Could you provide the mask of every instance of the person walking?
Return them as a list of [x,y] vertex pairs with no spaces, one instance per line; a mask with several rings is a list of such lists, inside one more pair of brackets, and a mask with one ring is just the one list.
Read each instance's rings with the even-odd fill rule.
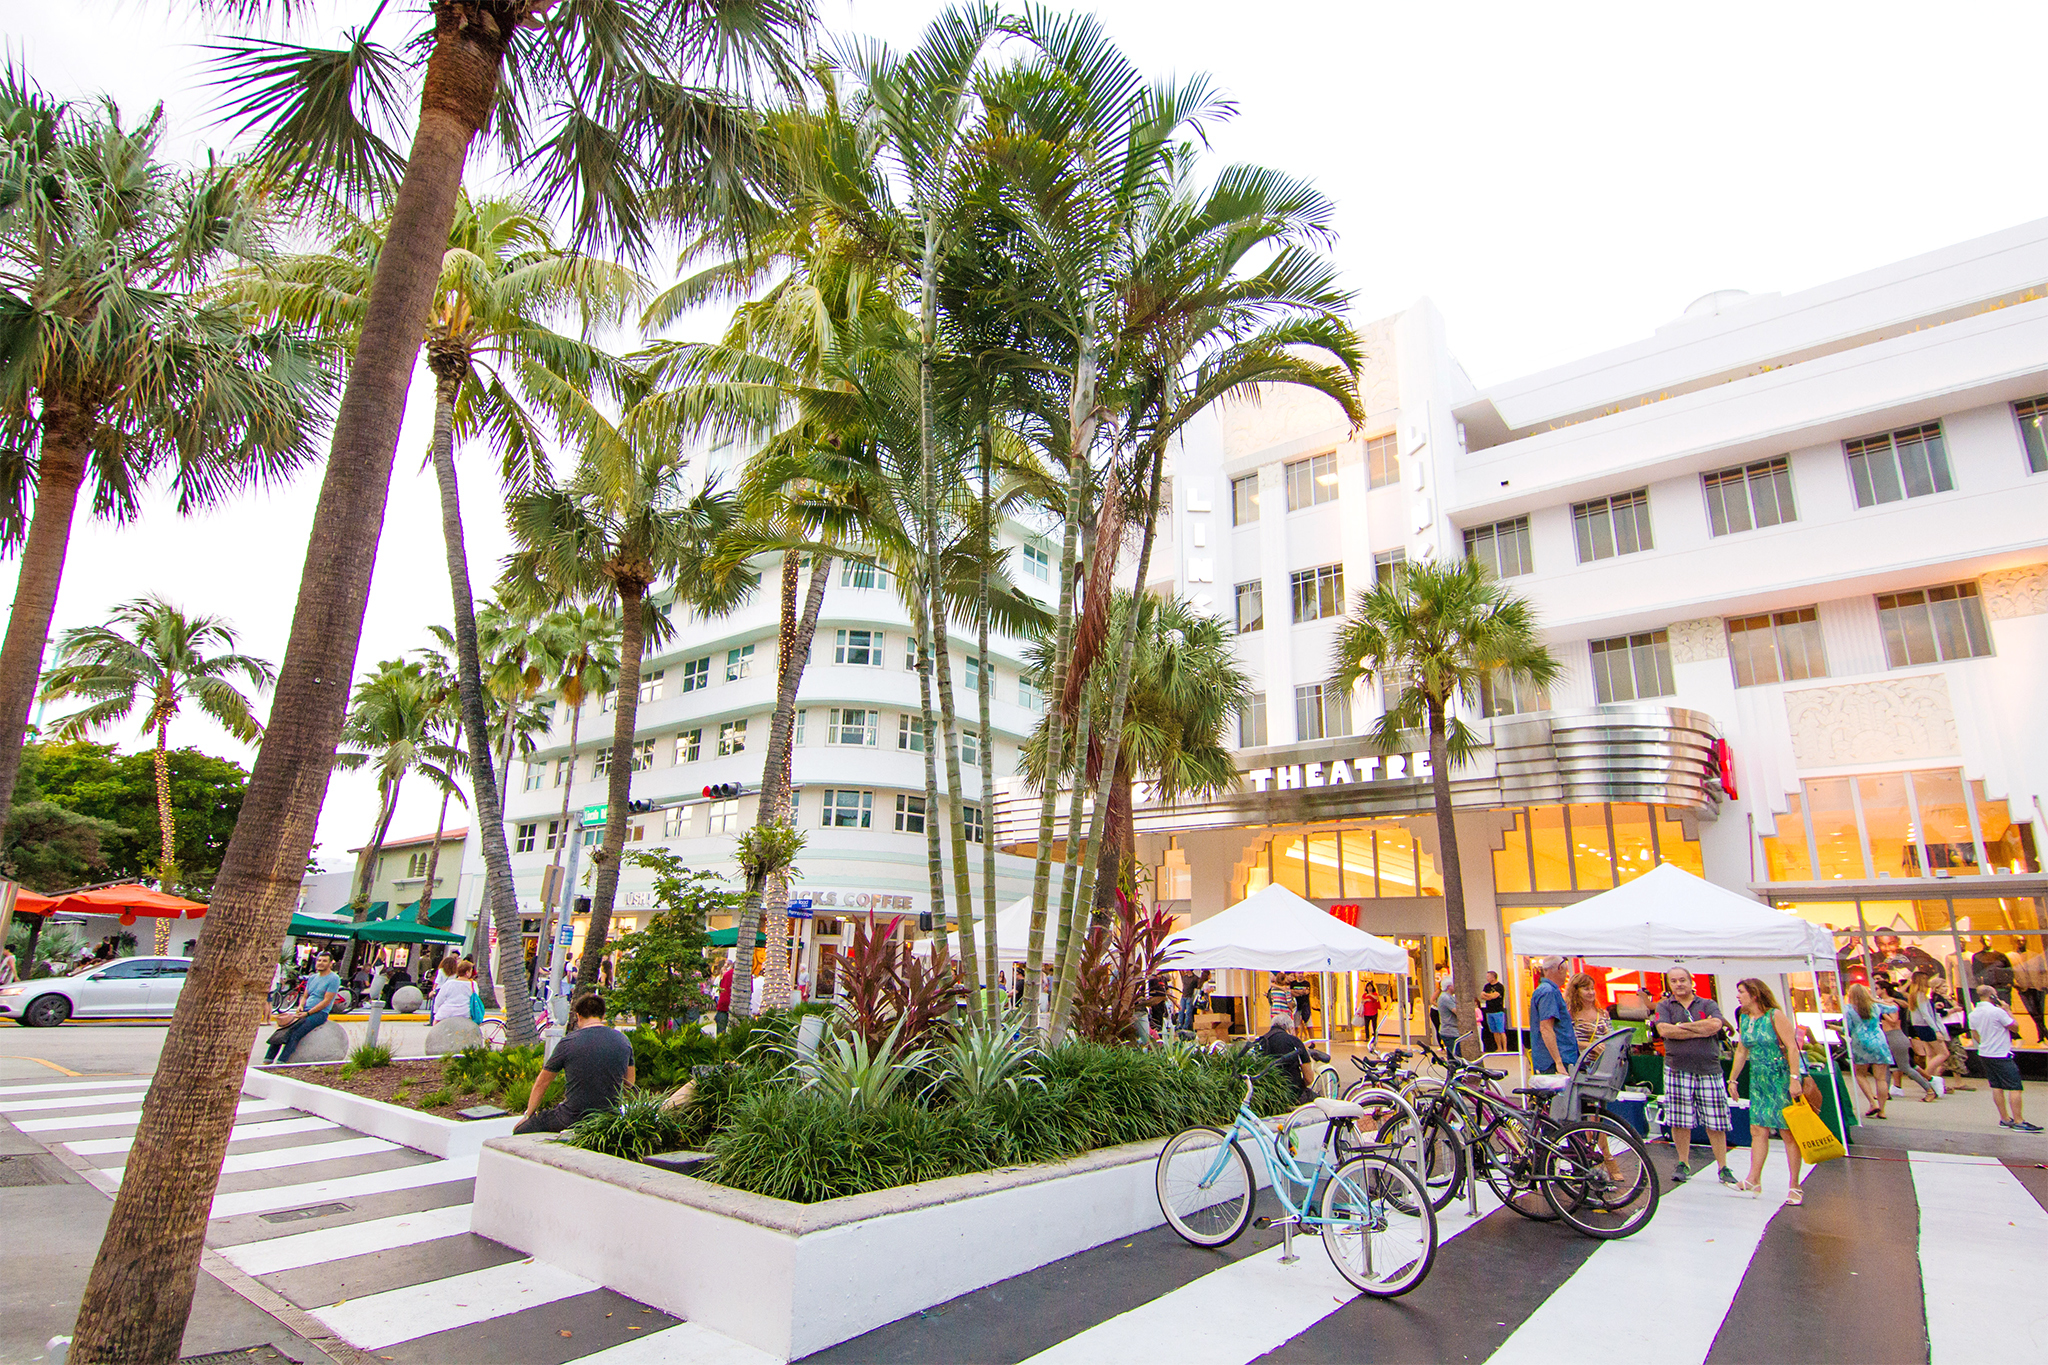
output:
[[728,959],[719,980],[715,1006],[715,1024],[717,1032],[721,1034],[725,1032],[729,1017],[735,969],[734,959]]
[[1442,982],[1433,1010],[1438,1036],[1446,1059],[1455,1058],[1460,1031],[1458,1016],[1458,1001],[1447,976]]
[[1738,1095],[1738,1081],[1745,1068],[1751,1071],[1749,1091],[1751,1146],[1750,1175],[1738,1188],[1754,1196],[1759,1193],[1771,1135],[1779,1136],[1785,1149],[1790,1190],[1784,1202],[1790,1207],[1804,1203],[1800,1177],[1803,1154],[1797,1142],[1785,1131],[1784,1112],[1801,1089],[1805,1074],[1803,1057],[1798,1049],[1790,1019],[1778,1006],[1771,989],[1760,979],[1748,978],[1738,982],[1736,989],[1740,1014],[1739,1039],[1726,1088],[1731,1099]]
[[1369,1051],[1376,1046],[1378,1027],[1382,1004],[1375,983],[1367,982],[1359,1003],[1359,1014],[1365,1034],[1365,1045]]
[[2020,1132],[2039,1133],[2044,1129],[2025,1120],[2023,1109],[2023,1084],[2013,1052],[2014,1015],[2000,1002],[2000,991],[1987,985],[1976,987],[1977,1002],[1970,1012],[1968,1020],[1971,1031],[1977,1035],[1979,1061],[1984,1067],[1999,1116],[1999,1126]]
[[[1891,1054],[1893,1071],[1911,1079],[1923,1089],[1922,1102],[1933,1102],[1940,1098],[1931,1082],[1914,1064],[1911,1038],[1905,1030],[1904,1022],[1910,1003],[1896,987],[1886,984],[1881,1002],[1882,1022],[1888,1047]],[[1890,1092],[1896,1096],[1903,1096],[1902,1087]]]
[[0,985],[13,984],[17,979],[18,970],[16,956],[11,948],[0,946]]
[[297,1015],[280,1015],[277,1022],[280,1026],[267,1041],[265,1065],[289,1063],[296,1048],[305,1036],[326,1023],[340,993],[341,981],[333,970],[333,959],[324,953],[316,958],[314,975],[305,979],[302,998],[303,1008]]
[[1554,1084],[1563,1084],[1564,1076],[1578,1060],[1581,1052],[1561,988],[1567,976],[1567,959],[1561,956],[1542,958],[1538,964],[1539,978],[1530,1002],[1531,1053],[1536,1075],[1556,1077]]
[[1505,1000],[1505,990],[1497,972],[1489,971],[1479,993],[1483,1030],[1487,1042],[1491,1043],[1491,1051],[1507,1051]]
[[[586,1113],[615,1107],[622,1089],[636,1082],[632,1045],[625,1035],[608,1024],[604,997],[592,992],[577,998],[572,1008],[569,1033],[557,1045],[534,1082],[522,1121],[514,1128],[514,1135],[564,1132]],[[557,1074],[567,1074],[563,1102],[545,1110],[539,1108],[550,1085]]]
[[1865,1118],[1885,1119],[1890,1087],[1889,1073],[1891,1052],[1882,1021],[1883,1003],[1877,999],[1866,985],[1858,983],[1848,988],[1844,1018],[1853,1075],[1871,1105],[1864,1113]]
[[1692,971],[1675,967],[1666,973],[1666,996],[1657,1004],[1652,1028],[1664,1042],[1664,1080],[1663,1111],[1677,1159],[1672,1183],[1679,1184],[1690,1178],[1690,1147],[1693,1128],[1705,1129],[1722,1185],[1735,1186],[1739,1183],[1728,1165],[1728,1137],[1731,1121],[1720,1058],[1720,1045],[1728,1024],[1716,1003],[1697,995]]

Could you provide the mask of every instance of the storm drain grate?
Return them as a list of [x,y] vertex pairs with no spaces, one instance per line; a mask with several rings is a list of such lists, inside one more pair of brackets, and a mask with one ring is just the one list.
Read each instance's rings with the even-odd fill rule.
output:
[[264,1220],[274,1223],[284,1223],[322,1217],[353,1210],[353,1206],[345,1203],[327,1203],[296,1209],[270,1213],[260,1215]]
[[23,1187],[49,1185],[59,1183],[46,1174],[32,1155],[0,1156],[0,1187]]
[[178,1365],[303,1365],[298,1359],[285,1354],[272,1345],[265,1344],[240,1350],[212,1353],[200,1356],[182,1358]]

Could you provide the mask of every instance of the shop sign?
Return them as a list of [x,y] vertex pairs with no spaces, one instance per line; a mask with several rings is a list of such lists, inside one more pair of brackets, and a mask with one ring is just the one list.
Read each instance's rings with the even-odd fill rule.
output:
[[1428,752],[1410,754],[1362,755],[1353,759],[1281,766],[1248,770],[1243,775],[1255,792],[1277,791],[1402,781],[1428,777],[1432,771]]
[[814,903],[811,898],[802,898],[789,901],[787,907],[787,916],[792,919],[813,919]]
[[915,910],[914,898],[908,894],[846,890],[816,892],[811,899],[816,907],[843,910],[886,912]]
[[652,909],[655,904],[652,890],[619,892],[618,903],[625,908],[642,909]]
[[1329,907],[1329,913],[1343,922],[1357,928],[1361,911],[1361,906],[1357,904],[1334,904]]

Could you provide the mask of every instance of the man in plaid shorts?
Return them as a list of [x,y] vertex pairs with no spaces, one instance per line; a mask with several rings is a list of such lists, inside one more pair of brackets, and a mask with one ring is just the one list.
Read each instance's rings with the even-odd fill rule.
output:
[[1726,1084],[1720,1061],[1720,1039],[1727,1025],[1715,1002],[1697,996],[1691,971],[1675,968],[1667,973],[1667,995],[1658,1003],[1653,1025],[1665,1044],[1663,1113],[1678,1157],[1672,1183],[1683,1183],[1689,1176],[1691,1130],[1696,1126],[1706,1129],[1723,1185],[1735,1186],[1738,1182],[1727,1165],[1727,1136],[1730,1126]]

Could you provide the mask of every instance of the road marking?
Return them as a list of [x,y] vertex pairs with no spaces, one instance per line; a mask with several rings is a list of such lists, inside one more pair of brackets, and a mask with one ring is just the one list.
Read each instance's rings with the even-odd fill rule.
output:
[[[23,1132],[44,1132],[97,1127],[117,1127],[139,1124],[142,1112],[139,1108],[109,1114],[35,1119],[18,1122],[14,1125]],[[238,1118],[267,1113],[272,1114],[293,1112],[288,1104],[259,1101],[243,1101],[237,1107],[234,1115]]]
[[40,1058],[17,1054],[0,1054],[0,1058],[15,1060],[26,1060],[44,1066],[67,1076],[79,1076],[83,1073],[73,1071],[56,1063]]
[[684,1322],[578,1359],[572,1365],[671,1365],[685,1360],[692,1365],[780,1365],[779,1358],[694,1323]]
[[465,1203],[221,1248],[217,1251],[237,1268],[252,1276],[281,1272],[468,1233],[473,1205]]
[[434,1161],[377,1172],[322,1181],[215,1195],[210,1217],[216,1219],[267,1212],[433,1185],[475,1179],[477,1158],[473,1155],[444,1161]]
[[112,1104],[134,1103],[146,1092],[151,1082],[147,1078],[123,1083],[119,1088],[100,1093],[84,1093],[55,1097],[48,1097],[0,1103],[0,1113],[10,1114],[73,1108],[87,1108]]
[[529,1308],[597,1290],[600,1286],[579,1276],[529,1260],[374,1294],[312,1311],[312,1315],[361,1350],[376,1350],[401,1342],[494,1319]]
[[[375,1138],[360,1137],[323,1143],[259,1152],[230,1155],[225,1158],[221,1170],[222,1175],[294,1166],[398,1150],[398,1144]],[[123,1178],[125,1166],[106,1168],[103,1173],[117,1188]]]
[[0,1095],[12,1095],[63,1092],[77,1092],[116,1087],[126,1087],[136,1083],[147,1083],[151,1077],[127,1074],[85,1080],[0,1087]]
[[2019,1359],[2048,1359],[2048,1304],[2037,1288],[2040,1249],[2048,1240],[2048,1212],[2006,1167],[1980,1158],[1914,1150],[1909,1158],[1920,1215],[1918,1245],[1931,1365],[1973,1364],[1984,1357],[1988,1331],[1999,1341],[1999,1354]]
[[[315,1117],[235,1125],[231,1130],[229,1144],[241,1141],[284,1136],[339,1127],[334,1121]],[[131,1149],[134,1140],[133,1136],[116,1138],[92,1139],[61,1144],[80,1156],[96,1156],[124,1153]]]

